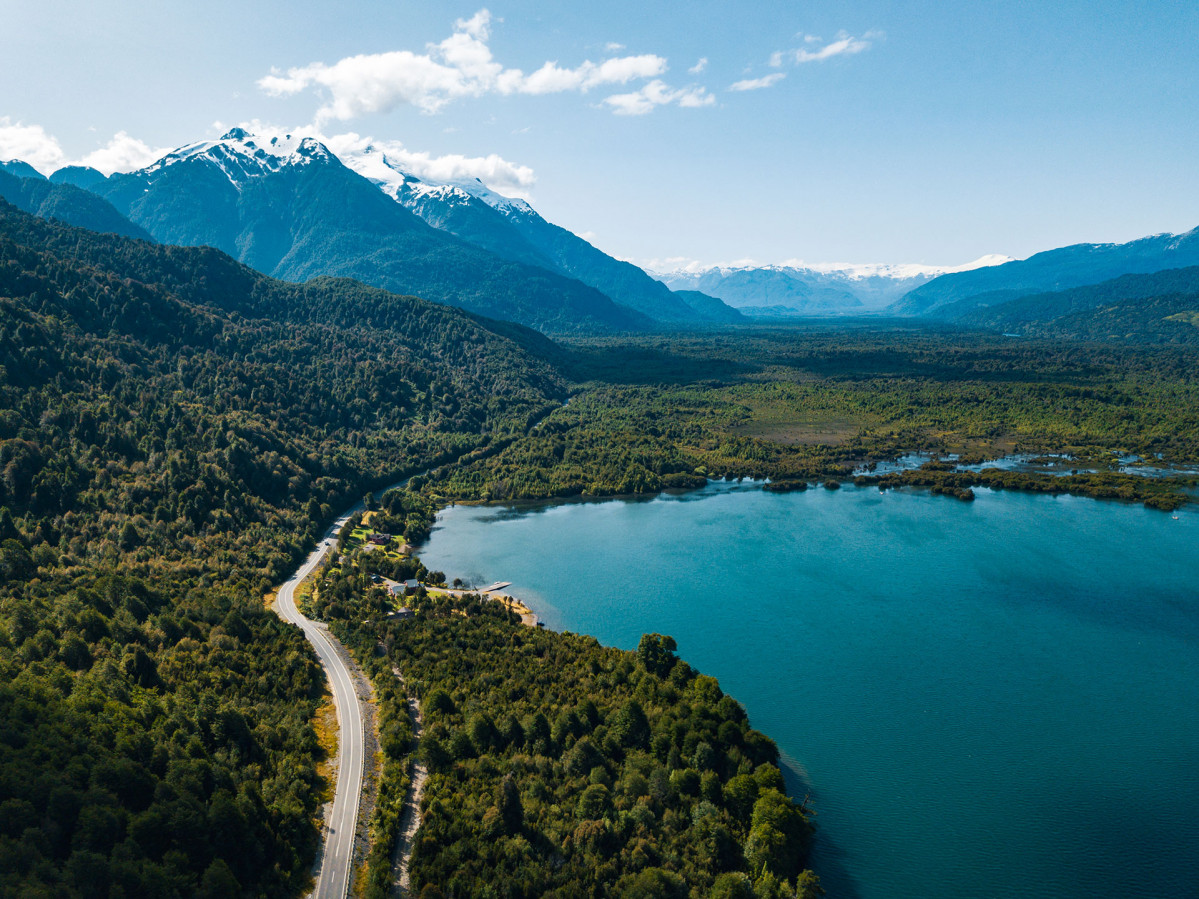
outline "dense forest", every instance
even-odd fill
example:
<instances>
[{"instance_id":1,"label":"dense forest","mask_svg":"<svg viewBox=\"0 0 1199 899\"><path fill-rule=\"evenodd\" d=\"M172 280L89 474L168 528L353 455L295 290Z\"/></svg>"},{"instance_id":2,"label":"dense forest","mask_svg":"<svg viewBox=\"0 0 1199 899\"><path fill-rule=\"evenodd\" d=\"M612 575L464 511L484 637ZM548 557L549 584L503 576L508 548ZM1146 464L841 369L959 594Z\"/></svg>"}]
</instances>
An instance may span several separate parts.
<instances>
[{"instance_id":1,"label":"dense forest","mask_svg":"<svg viewBox=\"0 0 1199 899\"><path fill-rule=\"evenodd\" d=\"M437 471L428 489L453 500L492 500L642 493L701 484L710 476L769 478L793 483L848 479L857 468L911 451L958 455L977 461L1016 452L1067 453L1101 469L1100 474L1046 479L1010 471L972 480L974 484L1013 489L1070 491L1085 495L1130 499L1169 509L1185 501L1186 479L1156 479L1103 470L1117 454L1130 452L1172 463L1199 464L1199 373L1194 350L1008 339L956 330L866 321L572 342L563 367L577 392L529 434L480 459L466 459ZM971 483L958 477L955 488Z\"/></svg>"},{"instance_id":2,"label":"dense forest","mask_svg":"<svg viewBox=\"0 0 1199 899\"><path fill-rule=\"evenodd\" d=\"M511 325L488 326L461 312L337 280L293 286L262 277L212 250L163 247L44 222L0 204L0 891L31 896L167 896L294 895L304 882L316 847L316 742L311 720L323 688L323 678L303 638L263 607L263 595L311 544L320 524L366 490L486 444L490 435L517 433L558 402L564 388L555 371L528 351L548 345L540 336Z\"/></svg>"},{"instance_id":3,"label":"dense forest","mask_svg":"<svg viewBox=\"0 0 1199 899\"><path fill-rule=\"evenodd\" d=\"M404 601L416 609L414 620L389 619L394 601L373 576L405 576L383 553L348 551L328 561L318 584L317 608L369 669L383 702L381 746L396 783L385 795L402 796L408 760L419 754L431 772L412 862L412 886L422 897L729 896L785 897L822 895L817 878L803 867L813 828L804 809L787 797L773 741L750 727L742 706L676 656L674 640L655 634L645 635L635 653L606 648L590 637L526 627L499 602L432 591ZM415 745L397 672L422 705L423 733ZM395 835L384 824L398 817L398 807L385 804L374 833L382 840ZM386 862L391 843L375 857Z\"/></svg>"},{"instance_id":4,"label":"dense forest","mask_svg":"<svg viewBox=\"0 0 1199 899\"><path fill-rule=\"evenodd\" d=\"M1192 266L1146 274L1129 274L1109 281L1063 291L1037 294L981 308L965 300L966 314L956 315L956 303L939 312L942 317L954 318L965 325L1034 336L1073 340L1077 339L1149 344L1199 345L1199 267Z\"/></svg>"}]
</instances>

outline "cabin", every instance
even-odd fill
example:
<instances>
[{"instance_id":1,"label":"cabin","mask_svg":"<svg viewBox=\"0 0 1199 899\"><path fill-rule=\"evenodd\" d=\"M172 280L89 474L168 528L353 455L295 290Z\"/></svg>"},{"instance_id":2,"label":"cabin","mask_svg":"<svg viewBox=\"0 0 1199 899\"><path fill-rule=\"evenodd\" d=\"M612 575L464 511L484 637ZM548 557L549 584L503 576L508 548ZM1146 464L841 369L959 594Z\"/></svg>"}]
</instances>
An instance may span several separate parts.
<instances>
[{"instance_id":1,"label":"cabin","mask_svg":"<svg viewBox=\"0 0 1199 899\"><path fill-rule=\"evenodd\" d=\"M393 585L388 589L392 595L398 597L406 596L414 594L420 586L419 581L415 579L409 579Z\"/></svg>"},{"instance_id":2,"label":"cabin","mask_svg":"<svg viewBox=\"0 0 1199 899\"><path fill-rule=\"evenodd\" d=\"M389 613L388 618L399 620L406 620L414 618L414 611L407 607L400 607L400 608Z\"/></svg>"},{"instance_id":3,"label":"cabin","mask_svg":"<svg viewBox=\"0 0 1199 899\"><path fill-rule=\"evenodd\" d=\"M390 534L382 533L372 533L367 536L367 543L378 546L386 546L391 542L392 538Z\"/></svg>"}]
</instances>

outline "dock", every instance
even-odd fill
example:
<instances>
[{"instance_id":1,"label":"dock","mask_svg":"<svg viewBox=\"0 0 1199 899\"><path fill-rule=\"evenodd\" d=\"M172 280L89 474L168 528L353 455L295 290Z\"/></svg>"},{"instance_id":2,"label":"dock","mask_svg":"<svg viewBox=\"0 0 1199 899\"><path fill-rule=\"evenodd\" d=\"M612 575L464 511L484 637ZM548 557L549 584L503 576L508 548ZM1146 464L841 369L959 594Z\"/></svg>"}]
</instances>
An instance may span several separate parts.
<instances>
[{"instance_id":1,"label":"dock","mask_svg":"<svg viewBox=\"0 0 1199 899\"><path fill-rule=\"evenodd\" d=\"M490 593L499 591L512 585L511 582L497 582L479 591L481 593Z\"/></svg>"}]
</instances>

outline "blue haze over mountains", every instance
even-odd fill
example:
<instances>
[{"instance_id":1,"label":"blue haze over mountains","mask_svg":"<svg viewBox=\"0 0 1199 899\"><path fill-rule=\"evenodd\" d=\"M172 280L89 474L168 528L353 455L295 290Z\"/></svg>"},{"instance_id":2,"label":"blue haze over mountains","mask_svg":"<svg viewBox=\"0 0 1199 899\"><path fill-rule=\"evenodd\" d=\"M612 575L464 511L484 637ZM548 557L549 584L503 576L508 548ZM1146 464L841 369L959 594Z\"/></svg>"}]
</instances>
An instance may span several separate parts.
<instances>
[{"instance_id":1,"label":"blue haze over mountains","mask_svg":"<svg viewBox=\"0 0 1199 899\"><path fill-rule=\"evenodd\" d=\"M22 160L0 162L0 195L28 212L87 228L173 244L215 246L255 269L285 280L302 281L321 275L351 277L398 293L415 295L554 333L597 333L815 315L877 313L935 318L971 327L1030 335L1191 343L1199 334L1199 229L1179 235L1156 235L1125 244L1081 244L1047 251L1028 258L946 273L917 266L824 267L750 266L650 275L633 264L610 257L580 237L543 219L526 201L500 196L479 182L436 182L407 173L373 147L343 161L313 138L259 138L235 128L219 140L188 144L142 170L107 177L94 169L69 165L46 178Z\"/></svg>"}]
</instances>

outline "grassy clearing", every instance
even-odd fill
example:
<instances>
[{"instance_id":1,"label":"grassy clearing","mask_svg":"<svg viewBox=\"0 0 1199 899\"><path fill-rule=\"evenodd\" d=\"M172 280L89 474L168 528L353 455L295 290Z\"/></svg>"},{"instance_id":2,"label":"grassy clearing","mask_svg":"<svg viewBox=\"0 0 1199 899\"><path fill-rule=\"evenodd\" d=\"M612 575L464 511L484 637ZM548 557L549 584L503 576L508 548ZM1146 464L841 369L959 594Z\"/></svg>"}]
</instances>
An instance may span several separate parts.
<instances>
[{"instance_id":1,"label":"grassy clearing","mask_svg":"<svg viewBox=\"0 0 1199 899\"><path fill-rule=\"evenodd\" d=\"M321 785L318 800L321 806L333 800L336 766L339 732L335 705L331 694L326 691L313 719L313 725L319 747L317 770Z\"/></svg>"}]
</instances>

